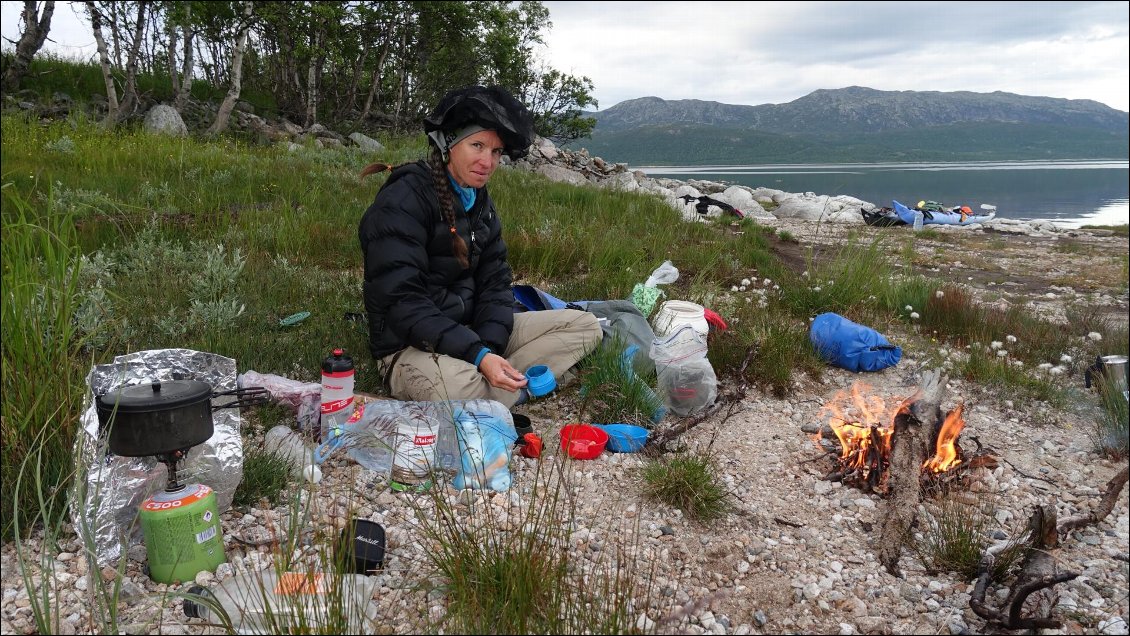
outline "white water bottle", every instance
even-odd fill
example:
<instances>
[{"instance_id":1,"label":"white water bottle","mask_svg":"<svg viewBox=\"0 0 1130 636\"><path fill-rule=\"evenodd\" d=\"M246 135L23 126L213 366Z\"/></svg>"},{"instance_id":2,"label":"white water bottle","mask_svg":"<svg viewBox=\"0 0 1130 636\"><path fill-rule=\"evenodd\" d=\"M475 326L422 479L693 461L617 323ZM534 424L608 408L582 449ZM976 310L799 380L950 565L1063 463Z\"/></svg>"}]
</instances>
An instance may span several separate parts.
<instances>
[{"instance_id":1,"label":"white water bottle","mask_svg":"<svg viewBox=\"0 0 1130 636\"><path fill-rule=\"evenodd\" d=\"M284 458L291 463L293 475L302 477L312 483L319 483L322 477L321 469L315 463L313 446L307 443L301 435L284 425L278 425L267 431L264 440L264 448L269 452Z\"/></svg>"},{"instance_id":2,"label":"white water bottle","mask_svg":"<svg viewBox=\"0 0 1130 636\"><path fill-rule=\"evenodd\" d=\"M924 213L920 210L914 210L913 229L915 232L923 230L924 220Z\"/></svg>"}]
</instances>

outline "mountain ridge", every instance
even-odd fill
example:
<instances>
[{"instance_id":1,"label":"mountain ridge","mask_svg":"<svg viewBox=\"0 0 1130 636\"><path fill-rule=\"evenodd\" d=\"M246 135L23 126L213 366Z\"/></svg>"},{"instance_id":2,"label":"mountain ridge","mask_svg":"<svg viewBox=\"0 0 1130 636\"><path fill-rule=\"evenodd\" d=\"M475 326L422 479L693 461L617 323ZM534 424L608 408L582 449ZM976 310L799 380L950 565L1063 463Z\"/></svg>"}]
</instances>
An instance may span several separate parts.
<instances>
[{"instance_id":1,"label":"mountain ridge","mask_svg":"<svg viewBox=\"0 0 1130 636\"><path fill-rule=\"evenodd\" d=\"M572 146L584 145L589 151L618 161L677 164L718 161L707 148L687 154L686 141L696 131L717 139L718 155L740 163L773 162L773 156L741 143L749 138L772 138L775 151L791 157L790 161L876 160L875 154L897 156L901 160L957 160L1126 158L1130 147L1127 131L1130 115L1095 101L1020 95L999 91L993 93L920 91L884 91L858 86L835 89L820 89L785 104L738 105L702 100L666 100L652 95L621 102L605 110L585 114L598 120L591 139L572 142ZM967 145L939 150L938 140L945 142L948 130Z\"/></svg>"}]
</instances>

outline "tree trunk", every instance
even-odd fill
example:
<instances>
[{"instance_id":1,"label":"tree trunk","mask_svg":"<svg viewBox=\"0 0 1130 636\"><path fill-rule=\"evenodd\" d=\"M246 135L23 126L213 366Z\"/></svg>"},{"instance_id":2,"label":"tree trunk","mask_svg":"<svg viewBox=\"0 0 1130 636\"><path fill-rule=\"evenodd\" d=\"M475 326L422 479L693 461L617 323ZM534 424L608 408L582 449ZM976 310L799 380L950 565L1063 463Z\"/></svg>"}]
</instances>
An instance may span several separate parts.
<instances>
[{"instance_id":1,"label":"tree trunk","mask_svg":"<svg viewBox=\"0 0 1130 636\"><path fill-rule=\"evenodd\" d=\"M925 371L922 376L919 390L895 417L888 476L889 494L881 515L881 529L877 551L880 562L890 574L899 575L898 563L902 547L916 515L920 497L920 477L923 463L932 455L930 448L934 431L938 429L942 417L940 407L945 390L946 378L940 371Z\"/></svg>"},{"instance_id":2,"label":"tree trunk","mask_svg":"<svg viewBox=\"0 0 1130 636\"><path fill-rule=\"evenodd\" d=\"M166 16L167 46L167 52L168 70L172 89L174 97L180 93L180 86L179 75L176 69L177 65L176 54L178 39L176 25L170 16Z\"/></svg>"},{"instance_id":3,"label":"tree trunk","mask_svg":"<svg viewBox=\"0 0 1130 636\"><path fill-rule=\"evenodd\" d=\"M192 24L192 18L191 3L187 3L185 8L186 12L183 28L184 39L182 67L177 85L175 86L174 99L174 107L182 113L190 93L193 80L195 30ZM173 45L170 41L170 49L173 50ZM172 63L169 69L174 72Z\"/></svg>"},{"instance_id":4,"label":"tree trunk","mask_svg":"<svg viewBox=\"0 0 1130 636\"><path fill-rule=\"evenodd\" d=\"M112 67L106 42L102 32L103 16L93 1L87 0L85 4L90 18L93 34L95 38L103 76L107 93L108 111L103 123L111 127L116 124L118 113L118 100L112 72Z\"/></svg>"},{"instance_id":5,"label":"tree trunk","mask_svg":"<svg viewBox=\"0 0 1130 636\"><path fill-rule=\"evenodd\" d=\"M382 70L386 60L390 47L387 37L381 47L377 62L373 70L373 80L368 93L362 112L358 118L357 125L365 121L371 111L373 104L378 92L382 74Z\"/></svg>"},{"instance_id":6,"label":"tree trunk","mask_svg":"<svg viewBox=\"0 0 1130 636\"><path fill-rule=\"evenodd\" d=\"M324 38L324 32L321 24L312 37L311 45L312 55L307 68L305 120L304 126L308 128L317 121L317 111L319 95L318 78L318 65L323 56L320 52Z\"/></svg>"},{"instance_id":7,"label":"tree trunk","mask_svg":"<svg viewBox=\"0 0 1130 636\"><path fill-rule=\"evenodd\" d=\"M235 48L233 52L231 68L229 73L231 80L228 93L220 107L214 122L208 130L208 134L214 135L226 130L230 114L241 92L241 84L242 62L245 49L247 45L253 9L253 3L249 0L244 1L243 21Z\"/></svg>"},{"instance_id":8,"label":"tree trunk","mask_svg":"<svg viewBox=\"0 0 1130 636\"><path fill-rule=\"evenodd\" d=\"M118 113L119 121L131 115L138 107L140 101L137 91L137 78L139 53L144 35L146 12L149 2L143 0L138 3L138 10L129 54L127 58L126 67L125 87L123 91L123 98Z\"/></svg>"},{"instance_id":9,"label":"tree trunk","mask_svg":"<svg viewBox=\"0 0 1130 636\"><path fill-rule=\"evenodd\" d=\"M3 91L8 92L18 90L21 80L26 73L34 56L41 48L49 32L54 9L54 1L45 2L42 15L38 14L37 3L33 0L25 0L24 7L21 17L24 23L24 31L17 42L13 59L2 81Z\"/></svg>"}]
</instances>

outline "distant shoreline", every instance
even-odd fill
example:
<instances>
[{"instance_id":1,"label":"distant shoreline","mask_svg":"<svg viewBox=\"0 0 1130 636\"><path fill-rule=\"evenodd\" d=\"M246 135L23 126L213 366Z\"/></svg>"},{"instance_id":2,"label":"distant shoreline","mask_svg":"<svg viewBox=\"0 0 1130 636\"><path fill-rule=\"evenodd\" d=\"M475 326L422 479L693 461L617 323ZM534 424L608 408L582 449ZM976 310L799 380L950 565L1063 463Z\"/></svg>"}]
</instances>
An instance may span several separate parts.
<instances>
[{"instance_id":1,"label":"distant shoreline","mask_svg":"<svg viewBox=\"0 0 1130 636\"><path fill-rule=\"evenodd\" d=\"M948 205L966 204L975 207L985 203L998 207L998 218L1024 220L1046 220L1064 228L1077 228L1083 225L1120 225L1130 223L1130 187L1128 183L1129 160L1090 159L1076 160L955 162L883 162L863 163L629 166L652 177L722 182L755 188L762 187L795 193L811 192L828 196L847 195L880 207L889 206L892 199L907 202L933 200Z\"/></svg>"}]
</instances>

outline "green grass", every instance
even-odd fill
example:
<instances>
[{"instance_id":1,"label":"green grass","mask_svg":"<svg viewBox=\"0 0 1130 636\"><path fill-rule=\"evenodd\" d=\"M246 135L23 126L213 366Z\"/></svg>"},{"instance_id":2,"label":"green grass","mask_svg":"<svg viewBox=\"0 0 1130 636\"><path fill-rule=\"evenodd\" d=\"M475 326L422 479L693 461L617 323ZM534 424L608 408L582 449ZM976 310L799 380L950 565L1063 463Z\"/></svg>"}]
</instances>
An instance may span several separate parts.
<instances>
[{"instance_id":1,"label":"green grass","mask_svg":"<svg viewBox=\"0 0 1130 636\"><path fill-rule=\"evenodd\" d=\"M650 461L644 466L642 475L645 493L651 498L678 508L690 519L706 522L720 518L729 512L733 505L732 495L719 480L717 467L709 449L695 449L685 453Z\"/></svg>"},{"instance_id":2,"label":"green grass","mask_svg":"<svg viewBox=\"0 0 1130 636\"><path fill-rule=\"evenodd\" d=\"M272 507L280 504L285 498L286 489L293 483L291 460L277 455L265 450L260 446L251 446L246 449L243 462L243 476L233 498L233 506L258 506L262 500L266 500Z\"/></svg>"},{"instance_id":3,"label":"green grass","mask_svg":"<svg viewBox=\"0 0 1130 636\"><path fill-rule=\"evenodd\" d=\"M570 560L576 514L569 492L577 475L564 463L558 463L556 470L542 472L541 464L530 480L532 490L525 496L539 504L520 511L508 511L478 491L463 491L456 502L440 489L432 489L429 496L413 501L421 535L429 544L427 567L447 601L446 612L438 627L444 633L505 634L646 633L636 627L637 613L652 603L651 579L628 554L640 548L639 524L593 528L590 537L599 533L609 538L594 558L583 566Z\"/></svg>"},{"instance_id":4,"label":"green grass","mask_svg":"<svg viewBox=\"0 0 1130 636\"><path fill-rule=\"evenodd\" d=\"M916 554L925 566L929 575L944 571L955 572L967 581L976 578L982 557L986 549L992 544L991 535L996 528L993 506L984 495L971 504L947 496L926 504L928 514L919 533L908 542L912 552ZM1019 565L1024 553L1024 537L1014 535L996 556L991 575L992 581L1002 581Z\"/></svg>"},{"instance_id":5,"label":"green grass","mask_svg":"<svg viewBox=\"0 0 1130 636\"><path fill-rule=\"evenodd\" d=\"M662 405L653 388L654 378L642 378L623 363L622 355L625 347L617 337L587 357L581 365L580 386L581 399L580 414L584 422L625 423L650 428L654 425L650 418Z\"/></svg>"},{"instance_id":6,"label":"green grass","mask_svg":"<svg viewBox=\"0 0 1130 636\"><path fill-rule=\"evenodd\" d=\"M1097 419L1091 436L1097 451L1113 459L1125 461L1130 453L1130 409L1122 390L1123 384L1116 381L1099 378L1098 387L1102 409L1101 415Z\"/></svg>"}]
</instances>

